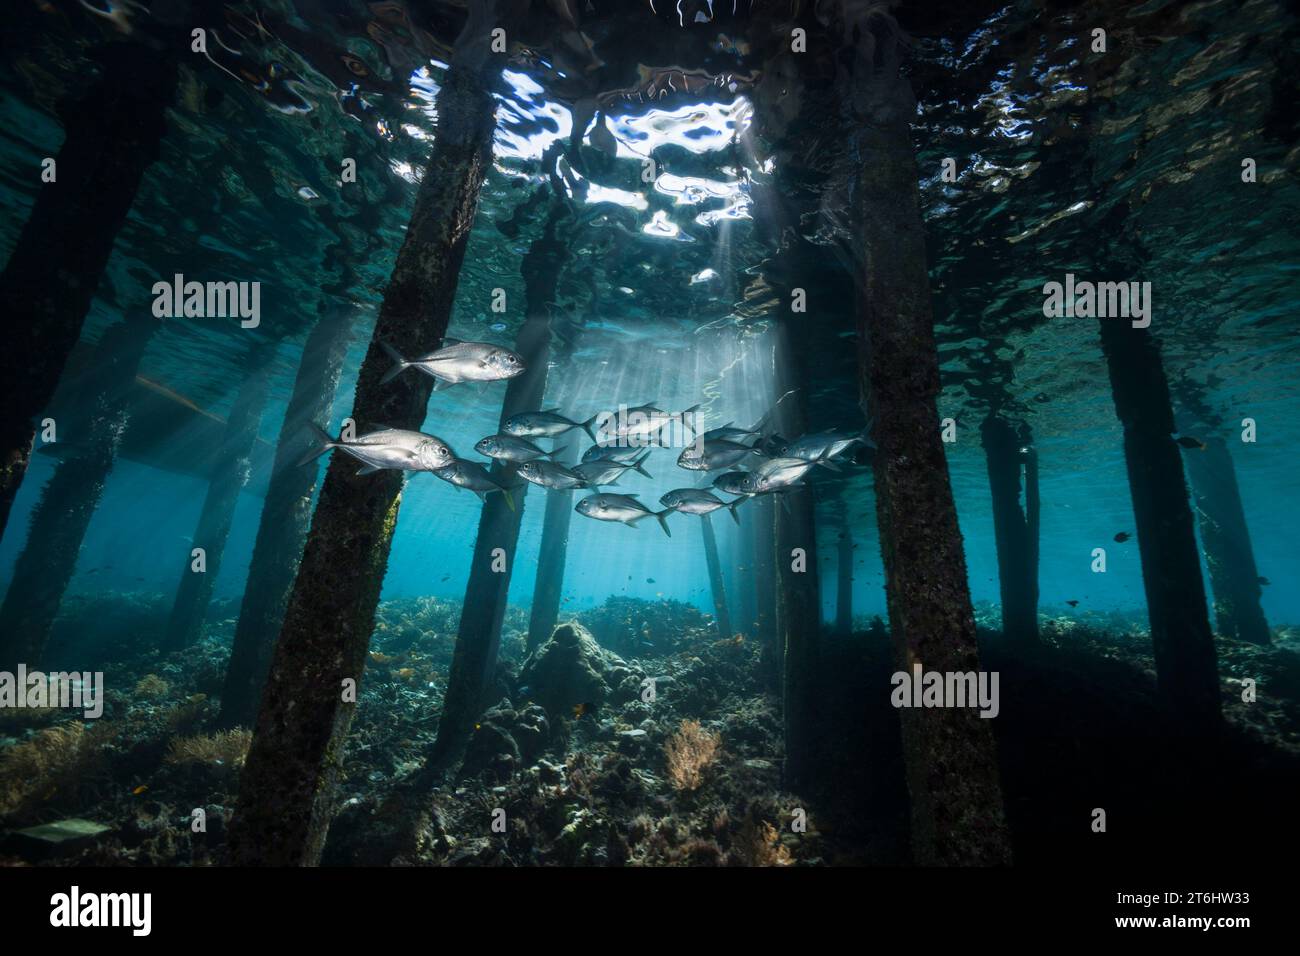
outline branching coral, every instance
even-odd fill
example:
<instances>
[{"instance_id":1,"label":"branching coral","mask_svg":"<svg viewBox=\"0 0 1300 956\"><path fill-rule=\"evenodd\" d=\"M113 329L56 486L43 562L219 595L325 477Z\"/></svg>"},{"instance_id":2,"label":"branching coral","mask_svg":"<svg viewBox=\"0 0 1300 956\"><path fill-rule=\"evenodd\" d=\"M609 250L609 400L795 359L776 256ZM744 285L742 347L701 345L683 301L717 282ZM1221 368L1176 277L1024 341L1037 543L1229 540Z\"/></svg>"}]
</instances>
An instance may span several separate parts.
<instances>
[{"instance_id":1,"label":"branching coral","mask_svg":"<svg viewBox=\"0 0 1300 956\"><path fill-rule=\"evenodd\" d=\"M170 692L170 686L167 681L155 674L147 674L138 681L134 688L135 696L145 699L159 699L165 697Z\"/></svg>"},{"instance_id":2,"label":"branching coral","mask_svg":"<svg viewBox=\"0 0 1300 956\"><path fill-rule=\"evenodd\" d=\"M78 720L42 730L29 739L0 752L0 813L11 813L37 801L43 801L74 789L97 768L107 733L97 725L90 729Z\"/></svg>"},{"instance_id":3,"label":"branching coral","mask_svg":"<svg viewBox=\"0 0 1300 956\"><path fill-rule=\"evenodd\" d=\"M218 764L230 767L242 767L252 740L252 732L244 727L208 735L199 735L176 738L171 744L165 761L175 764L196 763Z\"/></svg>"},{"instance_id":4,"label":"branching coral","mask_svg":"<svg viewBox=\"0 0 1300 956\"><path fill-rule=\"evenodd\" d=\"M703 781L703 772L717 757L721 743L719 735L704 728L696 720L683 720L678 729L665 744L665 753L669 780L676 789L689 791L697 789Z\"/></svg>"},{"instance_id":5,"label":"branching coral","mask_svg":"<svg viewBox=\"0 0 1300 956\"><path fill-rule=\"evenodd\" d=\"M781 841L778 831L769 823L761 821L750 821L742 828L733 844L731 859L739 865L752 867L771 866L787 866L793 864L793 859L788 850Z\"/></svg>"}]
</instances>

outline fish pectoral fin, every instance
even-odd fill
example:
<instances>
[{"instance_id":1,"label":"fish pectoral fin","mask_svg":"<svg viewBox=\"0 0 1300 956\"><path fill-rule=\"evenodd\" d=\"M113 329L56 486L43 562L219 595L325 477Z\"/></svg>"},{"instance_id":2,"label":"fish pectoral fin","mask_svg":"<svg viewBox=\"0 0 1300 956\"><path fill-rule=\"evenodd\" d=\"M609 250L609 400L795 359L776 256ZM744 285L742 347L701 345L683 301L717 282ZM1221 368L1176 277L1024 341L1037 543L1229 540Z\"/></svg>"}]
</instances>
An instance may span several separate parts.
<instances>
[{"instance_id":1,"label":"fish pectoral fin","mask_svg":"<svg viewBox=\"0 0 1300 956\"><path fill-rule=\"evenodd\" d=\"M376 466L369 464L364 464L355 474L359 476L368 475L383 470Z\"/></svg>"}]
</instances>

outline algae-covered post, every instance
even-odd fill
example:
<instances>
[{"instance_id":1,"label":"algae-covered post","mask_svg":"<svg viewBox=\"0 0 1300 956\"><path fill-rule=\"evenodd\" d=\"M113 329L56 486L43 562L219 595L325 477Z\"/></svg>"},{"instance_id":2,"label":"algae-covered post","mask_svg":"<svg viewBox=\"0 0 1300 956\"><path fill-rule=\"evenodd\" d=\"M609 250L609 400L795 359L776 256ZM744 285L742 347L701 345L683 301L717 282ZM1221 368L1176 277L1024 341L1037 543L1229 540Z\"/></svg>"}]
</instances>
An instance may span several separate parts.
<instances>
[{"instance_id":1,"label":"algae-covered post","mask_svg":"<svg viewBox=\"0 0 1300 956\"><path fill-rule=\"evenodd\" d=\"M26 543L20 553L0 613L0 670L11 670L19 661L35 667L40 661L62 598L72 577L85 535L115 461L118 449L128 419L130 400L141 358L159 323L148 315L125 319L109 328L98 343L88 377L79 394L78 406L84 410L84 418L63 424L64 439L75 444L75 450L58 462L33 511Z\"/></svg>"},{"instance_id":2,"label":"algae-covered post","mask_svg":"<svg viewBox=\"0 0 1300 956\"><path fill-rule=\"evenodd\" d=\"M837 547L836 633L846 636L852 633L852 591L854 575L854 546L851 529L846 514L841 519L841 525Z\"/></svg>"},{"instance_id":3,"label":"algae-covered post","mask_svg":"<svg viewBox=\"0 0 1300 956\"><path fill-rule=\"evenodd\" d=\"M526 486L511 463L497 461L492 474L502 485L512 486L513 503L503 495L491 495L483 504L437 738L428 756L425 780L459 754L484 703L482 696L496 664L508 590L514 568ZM502 406L501 424L514 415L538 410L545 393L551 334L550 314L566 249L555 233L560 211L551 209L543 234L533 241L520 266L525 280L526 318L515 345L526 366L524 373L510 380Z\"/></svg>"},{"instance_id":4,"label":"algae-covered post","mask_svg":"<svg viewBox=\"0 0 1300 956\"><path fill-rule=\"evenodd\" d=\"M236 395L224 429L220 446L212 457L210 479L190 548L185 549L182 573L164 637L164 647L168 650L178 650L189 646L199 639L232 524L239 496L249 477L251 456L268 393L273 347L267 344L253 346L247 365L249 372Z\"/></svg>"},{"instance_id":5,"label":"algae-covered post","mask_svg":"<svg viewBox=\"0 0 1300 956\"><path fill-rule=\"evenodd\" d=\"M399 506L403 475L395 470L358 476L355 461L339 454L330 461L270 669L227 840L231 861L238 864L313 865L318 862L328 829L336 781L355 704ZM423 355L437 348L445 335L465 251L491 155L496 109L492 90L505 59L490 52L494 4L474 2L437 98L438 131L360 374L352 414L359 430L376 425L420 429L433 383L428 376L409 374L381 384L392 363L380 342L387 342L406 355Z\"/></svg>"},{"instance_id":6,"label":"algae-covered post","mask_svg":"<svg viewBox=\"0 0 1300 956\"><path fill-rule=\"evenodd\" d=\"M551 634L557 622L563 584L571 519L573 512L573 491L552 489L547 494L526 647L530 653L541 645ZM578 459L576 442L569 438L563 450L551 459L563 465L573 465ZM567 440L562 437L556 440L557 444Z\"/></svg>"},{"instance_id":7,"label":"algae-covered post","mask_svg":"<svg viewBox=\"0 0 1300 956\"><path fill-rule=\"evenodd\" d=\"M1219 723L1220 711L1216 652L1209 620L1190 504L1179 447L1173 437L1176 430L1169 389L1158 345L1148 328L1136 328L1129 322L1109 318L1100 320L1101 340L1107 363L1117 415L1123 426L1123 442L1149 614L1158 690L1166 705L1181 718L1206 729Z\"/></svg>"},{"instance_id":8,"label":"algae-covered post","mask_svg":"<svg viewBox=\"0 0 1300 956\"><path fill-rule=\"evenodd\" d=\"M158 157L166 125L164 115L177 87L177 66L172 56L138 43L111 43L94 52L100 74L87 94L59 109L65 120L65 139L52 165L32 170L43 178L36 202L0 277L0 313L7 317L5 347L0 352L0 503L0 535L4 530L12 504L26 471L36 431L36 419L52 398L68 357L74 347L118 233L134 201L145 171Z\"/></svg>"},{"instance_id":9,"label":"algae-covered post","mask_svg":"<svg viewBox=\"0 0 1300 956\"><path fill-rule=\"evenodd\" d=\"M857 42L840 61L839 91L854 164L852 216L861 237L858 323L862 398L877 447L873 464L889 621L900 671L918 664L932 672L963 673L980 671L976 634L961 537L938 420L939 374L916 165L908 124L916 109L909 82L900 74L903 49L897 26L888 14L873 8L853 27ZM913 858L919 864L995 864L1008 862L1010 854L993 729L972 707L942 707L901 711L904 758L911 804Z\"/></svg>"},{"instance_id":10,"label":"algae-covered post","mask_svg":"<svg viewBox=\"0 0 1300 956\"><path fill-rule=\"evenodd\" d=\"M349 340L351 324L345 312L331 310L321 316L307 338L277 444L271 478L265 496L222 695L218 724L225 728L252 724L274 642L278 635L309 528L311 500L319 472L317 461L303 462L309 443L309 424L328 420Z\"/></svg>"},{"instance_id":11,"label":"algae-covered post","mask_svg":"<svg viewBox=\"0 0 1300 956\"><path fill-rule=\"evenodd\" d=\"M982 441L986 456L991 496L1002 610L1003 635L1020 642L1035 643L1038 639L1037 613L1038 597L1038 496L1036 459L1025 428L1018 428L1004 418L991 414L981 424ZM1024 479L1022 503L1022 468Z\"/></svg>"},{"instance_id":12,"label":"algae-covered post","mask_svg":"<svg viewBox=\"0 0 1300 956\"><path fill-rule=\"evenodd\" d=\"M1214 597L1214 608L1218 630L1221 635L1259 645L1271 644L1271 634L1261 606L1261 582L1245 517L1234 464L1225 441L1217 436L1204 440L1204 447L1188 449L1184 456L1193 492L1204 551Z\"/></svg>"},{"instance_id":13,"label":"algae-covered post","mask_svg":"<svg viewBox=\"0 0 1300 956\"><path fill-rule=\"evenodd\" d=\"M779 691L781 670L781 650L777 643L776 619L775 516L773 496L764 495L755 498L740 510L748 512L752 522L753 538L753 578L755 611L754 620L755 637L762 651L764 685L772 693Z\"/></svg>"},{"instance_id":14,"label":"algae-covered post","mask_svg":"<svg viewBox=\"0 0 1300 956\"><path fill-rule=\"evenodd\" d=\"M784 785L793 789L807 784L814 773L819 743L815 722L821 615L820 585L815 528L815 503L811 487L799 487L780 492L782 505L775 509L775 567L777 583L777 630L779 646L783 648L782 687L785 748ZM807 432L806 393L802 355L783 319L774 335L776 391L782 398L775 411L775 423L781 434L793 438Z\"/></svg>"},{"instance_id":15,"label":"algae-covered post","mask_svg":"<svg viewBox=\"0 0 1300 956\"><path fill-rule=\"evenodd\" d=\"M731 638L732 631L716 537L709 515L700 515L706 561L710 582L711 594L715 612L715 621L721 639Z\"/></svg>"}]
</instances>

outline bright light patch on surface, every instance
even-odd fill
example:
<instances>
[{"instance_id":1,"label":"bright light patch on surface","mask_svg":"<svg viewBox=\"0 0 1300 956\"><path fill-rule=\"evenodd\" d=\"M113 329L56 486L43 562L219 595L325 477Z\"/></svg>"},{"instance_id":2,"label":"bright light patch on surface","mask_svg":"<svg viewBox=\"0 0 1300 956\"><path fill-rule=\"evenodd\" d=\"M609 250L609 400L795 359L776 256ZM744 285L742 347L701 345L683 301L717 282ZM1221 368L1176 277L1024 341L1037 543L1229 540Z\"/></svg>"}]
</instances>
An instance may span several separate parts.
<instances>
[{"instance_id":1,"label":"bright light patch on surface","mask_svg":"<svg viewBox=\"0 0 1300 956\"><path fill-rule=\"evenodd\" d=\"M619 142L619 156L647 155L660 146L675 145L697 155L726 149L747 123L749 108L746 100L738 98L730 103L707 103L687 104L672 110L651 109L647 112L608 117Z\"/></svg>"},{"instance_id":2,"label":"bright light patch on surface","mask_svg":"<svg viewBox=\"0 0 1300 956\"><path fill-rule=\"evenodd\" d=\"M615 204L638 211L645 211L648 207L648 202L644 196L639 193L603 186L593 182L588 185L586 197L588 205L592 205L606 202Z\"/></svg>"},{"instance_id":3,"label":"bright light patch on surface","mask_svg":"<svg viewBox=\"0 0 1300 956\"><path fill-rule=\"evenodd\" d=\"M499 103L494 151L498 160L510 158L525 161L539 161L552 144L569 138L573 125L570 111L558 103L546 99L544 90L535 80L523 73L506 70L501 75L510 88L510 93L497 98Z\"/></svg>"},{"instance_id":4,"label":"bright light patch on surface","mask_svg":"<svg viewBox=\"0 0 1300 956\"><path fill-rule=\"evenodd\" d=\"M669 219L666 213L661 210L654 213L649 223L642 227L642 231L649 235L664 238L677 238L680 233L679 227Z\"/></svg>"},{"instance_id":5,"label":"bright light patch on surface","mask_svg":"<svg viewBox=\"0 0 1300 956\"><path fill-rule=\"evenodd\" d=\"M673 196L677 205L696 205L711 199L731 199L739 194L740 186L738 182L723 182L711 180L701 177L684 177L665 172L655 180L655 189L664 194Z\"/></svg>"}]
</instances>

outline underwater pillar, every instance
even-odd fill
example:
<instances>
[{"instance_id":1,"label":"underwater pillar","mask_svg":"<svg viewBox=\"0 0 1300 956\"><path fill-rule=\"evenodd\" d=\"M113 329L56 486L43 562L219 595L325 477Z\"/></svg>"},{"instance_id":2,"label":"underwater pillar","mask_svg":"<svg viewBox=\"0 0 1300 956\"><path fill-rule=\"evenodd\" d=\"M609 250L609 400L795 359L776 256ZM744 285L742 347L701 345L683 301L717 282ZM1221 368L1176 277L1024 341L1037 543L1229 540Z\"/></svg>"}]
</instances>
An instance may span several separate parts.
<instances>
[{"instance_id":1,"label":"underwater pillar","mask_svg":"<svg viewBox=\"0 0 1300 956\"><path fill-rule=\"evenodd\" d=\"M316 865L329 828L337 778L369 644L405 476L396 470L358 476L356 460L339 453L331 457L269 670L227 840L230 862L237 865ZM483 24L474 15L458 43L436 102L439 127L359 377L352 412L359 434L378 425L420 430L425 418L433 380L412 370L383 385L380 380L393 364L379 343L388 342L404 355L423 355L437 349L445 335L484 176L490 166L496 106L491 90L504 59L489 55L491 22Z\"/></svg>"},{"instance_id":2,"label":"underwater pillar","mask_svg":"<svg viewBox=\"0 0 1300 956\"><path fill-rule=\"evenodd\" d=\"M779 492L780 503L775 508L775 567L778 590L777 606L778 642L784 651L781 663L785 754L784 786L796 790L811 782L818 753L816 724L818 668L821 616L821 599L815 525L815 502L812 488L806 485ZM774 339L777 394L786 398L776 409L776 425L784 436L795 438L807 431L806 391L803 387L803 363L788 328L782 324L777 327Z\"/></svg>"},{"instance_id":3,"label":"underwater pillar","mask_svg":"<svg viewBox=\"0 0 1300 956\"><path fill-rule=\"evenodd\" d=\"M852 618L852 592L854 573L854 546L851 532L846 517L839 536L837 551L836 633L845 636L851 635L853 631Z\"/></svg>"},{"instance_id":4,"label":"underwater pillar","mask_svg":"<svg viewBox=\"0 0 1300 956\"><path fill-rule=\"evenodd\" d=\"M87 528L97 508L128 421L130 400L142 355L159 323L151 318L131 318L110 326L98 343L88 377L75 405L86 411L83 420L59 424L59 438L75 448L57 463L32 513L27 540L20 553L0 613L0 670L13 671L17 662L38 667L64 593L74 573Z\"/></svg>"},{"instance_id":5,"label":"underwater pillar","mask_svg":"<svg viewBox=\"0 0 1300 956\"><path fill-rule=\"evenodd\" d=\"M717 627L720 639L730 639L732 630L715 533L709 515L702 515L701 520L704 548Z\"/></svg>"},{"instance_id":6,"label":"underwater pillar","mask_svg":"<svg viewBox=\"0 0 1300 956\"><path fill-rule=\"evenodd\" d=\"M557 623L563 585L572 510L573 491L548 490L547 495L527 641L527 650L529 654L549 638ZM570 440L561 453L553 457L553 461L570 466L578 460L577 441Z\"/></svg>"},{"instance_id":7,"label":"underwater pillar","mask_svg":"<svg viewBox=\"0 0 1300 956\"><path fill-rule=\"evenodd\" d=\"M742 509L750 514L753 533L753 551L752 558L755 612L754 617L754 635L761 649L761 668L766 688L771 694L780 690L782 649L778 646L776 618L775 517L773 495L762 495L751 498Z\"/></svg>"},{"instance_id":8,"label":"underwater pillar","mask_svg":"<svg viewBox=\"0 0 1300 956\"><path fill-rule=\"evenodd\" d=\"M1206 727L1218 724L1220 712L1216 651L1210 626L1190 504L1179 448L1172 436L1176 432L1169 389L1157 343L1146 328L1133 328L1127 321L1100 320L1102 346L1107 361L1117 415L1124 429L1124 448L1150 621L1158 691L1167 706L1183 720Z\"/></svg>"},{"instance_id":9,"label":"underwater pillar","mask_svg":"<svg viewBox=\"0 0 1300 956\"><path fill-rule=\"evenodd\" d=\"M527 485L518 477L514 464L497 462L492 475L514 495L513 508L503 494L489 495L483 505L444 703L437 736L419 780L426 783L460 753L483 706L483 697L496 665L509 585L514 568ZM561 209L553 206L543 235L534 240L521 264L526 290L526 319L518 335L516 349L526 365L525 372L509 381L502 407L501 423L513 415L538 410L545 393L551 333L550 313L565 255L565 246L553 236Z\"/></svg>"},{"instance_id":10,"label":"underwater pillar","mask_svg":"<svg viewBox=\"0 0 1300 956\"><path fill-rule=\"evenodd\" d=\"M92 54L100 66L99 76L88 95L59 107L65 123L65 139L55 159L54 181L41 183L36 201L0 277L0 313L7 317L5 347L0 350L0 499L0 535L28 465L39 414L47 407L80 332L116 238L134 200L146 170L158 156L166 125L164 115L177 87L177 65L171 57L136 43L111 43ZM36 167L29 175L41 176L44 168Z\"/></svg>"},{"instance_id":11,"label":"underwater pillar","mask_svg":"<svg viewBox=\"0 0 1300 956\"><path fill-rule=\"evenodd\" d=\"M1206 440L1204 449L1184 452L1184 459L1191 484L1214 600L1217 630L1223 636L1259 645L1269 645L1273 639L1261 605L1262 590L1233 463L1226 444L1220 437Z\"/></svg>"},{"instance_id":12,"label":"underwater pillar","mask_svg":"<svg viewBox=\"0 0 1300 956\"><path fill-rule=\"evenodd\" d=\"M889 620L898 670L910 673L914 664L929 672L979 672L980 663L961 535L939 425L940 380L915 158L908 123L916 108L908 81L899 73L903 52L886 14L877 14L886 29L864 31L856 58L846 58L840 98L851 137L853 218L860 232L858 331L862 398L877 447L873 468ZM970 707L906 708L899 710L906 777L910 796L912 860L919 865L995 865L1011 861L992 722Z\"/></svg>"},{"instance_id":13,"label":"underwater pillar","mask_svg":"<svg viewBox=\"0 0 1300 956\"><path fill-rule=\"evenodd\" d=\"M318 474L318 461L300 463L311 447L309 424L328 422L349 340L350 324L345 313L338 311L322 315L306 340L292 392L279 435L272 471L264 502L227 670L218 722L219 727L251 726L274 644L281 627L310 524L312 497Z\"/></svg>"},{"instance_id":14,"label":"underwater pillar","mask_svg":"<svg viewBox=\"0 0 1300 956\"><path fill-rule=\"evenodd\" d=\"M239 496L249 478L251 456L269 389L270 367L273 349L262 345L252 359L253 366L236 395L223 432L221 444L214 455L211 476L191 545L185 556L184 568L164 636L164 649L170 652L191 646L199 639L232 524ZM195 569L196 549L203 549L203 570Z\"/></svg>"},{"instance_id":15,"label":"underwater pillar","mask_svg":"<svg viewBox=\"0 0 1300 956\"><path fill-rule=\"evenodd\" d=\"M1025 427L1018 428L1002 418L990 414L980 425L989 478L999 575L1003 633L1010 640L1033 643L1038 641L1038 548L1039 505L1036 458ZM1024 473L1024 493L1022 506L1022 466Z\"/></svg>"}]
</instances>

